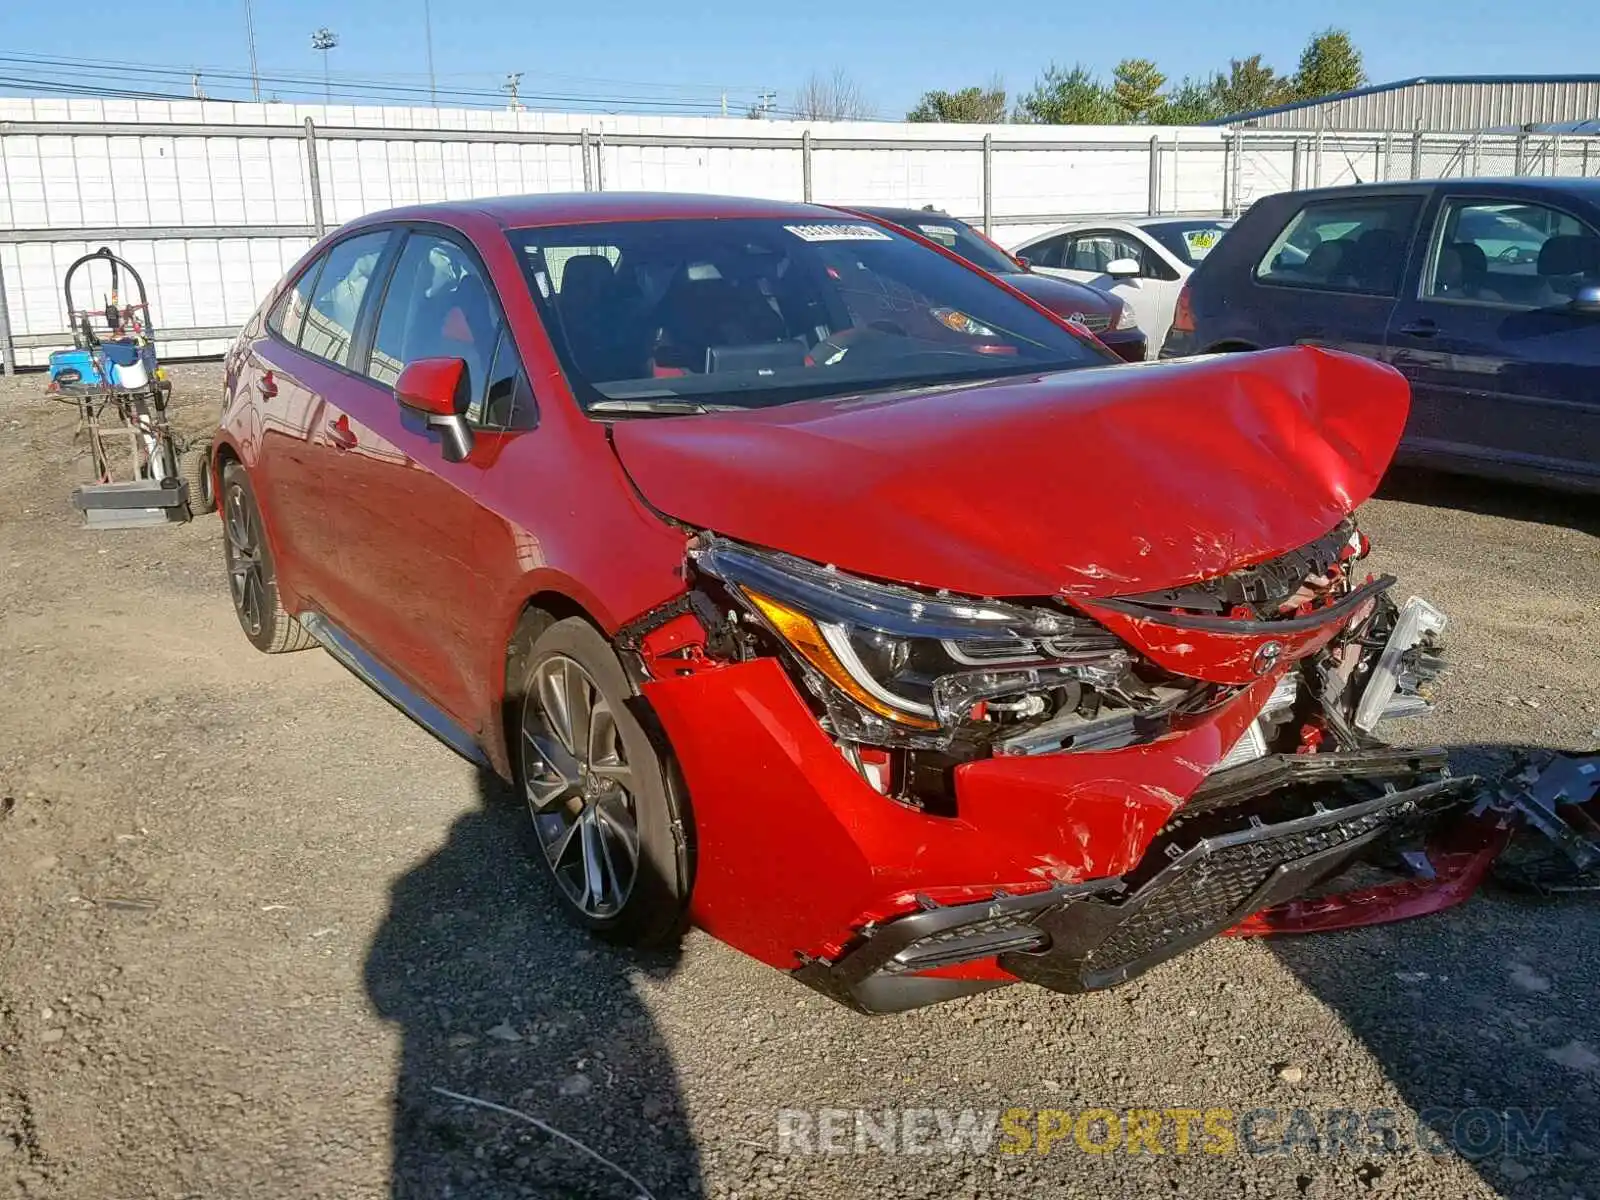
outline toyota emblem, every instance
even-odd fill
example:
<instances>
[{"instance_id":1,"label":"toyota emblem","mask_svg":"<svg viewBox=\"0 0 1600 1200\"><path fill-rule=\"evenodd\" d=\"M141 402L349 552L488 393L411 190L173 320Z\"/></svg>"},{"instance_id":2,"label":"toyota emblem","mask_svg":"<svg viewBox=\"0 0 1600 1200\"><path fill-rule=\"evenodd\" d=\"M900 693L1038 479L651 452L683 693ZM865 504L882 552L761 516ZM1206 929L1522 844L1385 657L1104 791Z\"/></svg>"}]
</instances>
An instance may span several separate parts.
<instances>
[{"instance_id":1,"label":"toyota emblem","mask_svg":"<svg viewBox=\"0 0 1600 1200\"><path fill-rule=\"evenodd\" d=\"M1258 676L1266 675L1275 668L1283 652L1283 644L1275 640L1262 643L1255 653L1251 664L1253 672Z\"/></svg>"}]
</instances>

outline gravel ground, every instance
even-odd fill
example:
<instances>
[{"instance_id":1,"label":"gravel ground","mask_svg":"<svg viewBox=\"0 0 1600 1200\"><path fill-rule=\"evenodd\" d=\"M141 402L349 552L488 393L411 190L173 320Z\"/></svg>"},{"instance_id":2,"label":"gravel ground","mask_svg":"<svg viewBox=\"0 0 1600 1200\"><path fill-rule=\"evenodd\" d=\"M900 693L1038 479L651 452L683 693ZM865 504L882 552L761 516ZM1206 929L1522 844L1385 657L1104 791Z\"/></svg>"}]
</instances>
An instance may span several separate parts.
<instances>
[{"instance_id":1,"label":"gravel ground","mask_svg":"<svg viewBox=\"0 0 1600 1200\"><path fill-rule=\"evenodd\" d=\"M522 817L501 792L319 652L261 657L240 636L228 603L214 518L160 530L87 533L67 503L75 473L71 412L40 400L38 375L0 382L0 1092L0 1193L31 1197L623 1197L637 1193L582 1154L518 1118L449 1101L435 1087L514 1107L579 1138L637 1176L654 1196L1191 1196L1600 1197L1600 1034L1595 903L1530 904L1487 893L1448 915L1388 928L1279 943L1218 941L1111 993L1073 999L1022 986L894 1018L859 1018L697 933L674 955L641 960L589 942L566 927L529 859ZM1467 756L1514 746L1592 747L1600 733L1600 664L1595 645L1600 549L1595 505L1407 475L1362 514L1381 566L1452 613L1453 674L1438 714L1398 735L1462 746ZM778 1110L1001 1109L1276 1109L1255 1126L1269 1154L1178 1151L1170 1124L1160 1153L1086 1153L1068 1136L1047 1154L983 1152L780 1154ZM1416 1114L1438 1108L1555 1110L1563 1125L1551 1152L1419 1153ZM1325 1131L1330 1109L1393 1110L1402 1150L1310 1144L1294 1108ZM202 430L214 412L215 366L177 369L182 423Z\"/></svg>"}]
</instances>

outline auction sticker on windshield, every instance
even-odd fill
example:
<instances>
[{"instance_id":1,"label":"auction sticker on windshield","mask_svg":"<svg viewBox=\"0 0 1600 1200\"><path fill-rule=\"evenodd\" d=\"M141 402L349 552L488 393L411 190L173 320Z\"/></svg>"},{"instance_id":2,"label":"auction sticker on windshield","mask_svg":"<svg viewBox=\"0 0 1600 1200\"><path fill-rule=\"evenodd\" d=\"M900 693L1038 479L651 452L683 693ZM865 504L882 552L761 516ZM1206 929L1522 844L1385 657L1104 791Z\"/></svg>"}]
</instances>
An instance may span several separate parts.
<instances>
[{"instance_id":1,"label":"auction sticker on windshield","mask_svg":"<svg viewBox=\"0 0 1600 1200\"><path fill-rule=\"evenodd\" d=\"M806 224L783 226L787 231L808 242L827 242L865 240L892 240L889 234L874 226L866 224Z\"/></svg>"},{"instance_id":2,"label":"auction sticker on windshield","mask_svg":"<svg viewBox=\"0 0 1600 1200\"><path fill-rule=\"evenodd\" d=\"M917 227L926 237L948 248L954 248L958 240L958 232L954 227L947 225L936 225L922 224Z\"/></svg>"},{"instance_id":3,"label":"auction sticker on windshield","mask_svg":"<svg viewBox=\"0 0 1600 1200\"><path fill-rule=\"evenodd\" d=\"M1202 260L1220 240L1223 231L1215 228L1184 230L1183 236L1190 258L1196 261Z\"/></svg>"}]
</instances>

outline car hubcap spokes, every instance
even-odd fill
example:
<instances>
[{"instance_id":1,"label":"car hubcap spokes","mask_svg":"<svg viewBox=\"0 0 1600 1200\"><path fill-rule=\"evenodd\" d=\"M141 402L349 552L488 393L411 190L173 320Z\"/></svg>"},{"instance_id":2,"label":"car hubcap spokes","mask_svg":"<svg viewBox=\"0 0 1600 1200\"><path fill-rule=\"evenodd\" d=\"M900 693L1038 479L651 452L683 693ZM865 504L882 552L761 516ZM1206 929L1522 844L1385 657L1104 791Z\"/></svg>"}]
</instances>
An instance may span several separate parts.
<instances>
[{"instance_id":1,"label":"car hubcap spokes","mask_svg":"<svg viewBox=\"0 0 1600 1200\"><path fill-rule=\"evenodd\" d=\"M226 556L235 606L244 627L253 635L261 632L265 603L265 581L257 525L252 507L242 488L235 484L228 492L225 525Z\"/></svg>"},{"instance_id":2,"label":"car hubcap spokes","mask_svg":"<svg viewBox=\"0 0 1600 1200\"><path fill-rule=\"evenodd\" d=\"M524 779L536 832L556 879L571 902L592 917L614 916L628 900L638 871L639 845L632 775L610 705L580 663L556 654L536 667L522 718Z\"/></svg>"}]
</instances>

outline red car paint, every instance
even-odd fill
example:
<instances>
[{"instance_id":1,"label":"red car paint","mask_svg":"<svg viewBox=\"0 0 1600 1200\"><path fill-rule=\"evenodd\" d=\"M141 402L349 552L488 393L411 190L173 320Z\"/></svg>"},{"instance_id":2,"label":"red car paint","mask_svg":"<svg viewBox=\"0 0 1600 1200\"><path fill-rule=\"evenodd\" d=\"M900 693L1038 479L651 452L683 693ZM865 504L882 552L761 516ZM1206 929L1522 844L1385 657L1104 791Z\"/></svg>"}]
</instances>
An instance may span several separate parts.
<instances>
[{"instance_id":1,"label":"red car paint","mask_svg":"<svg viewBox=\"0 0 1600 1200\"><path fill-rule=\"evenodd\" d=\"M996 886L1013 889L1122 873L1133 864L1157 829L1221 758L1260 708L1274 681L1266 678L1193 726L1154 743L1117 751L988 760L957 769L962 817L940 822L885 800L848 767L775 661L766 660L648 684L642 689L668 733L692 791L701 858L693 905L694 920L713 935L776 967L793 967L796 954L831 955L865 919L914 909L917 893L986 895ZM759 780L759 803L752 803L751 780Z\"/></svg>"},{"instance_id":2,"label":"red car paint","mask_svg":"<svg viewBox=\"0 0 1600 1200\"><path fill-rule=\"evenodd\" d=\"M1405 420L1407 389L1397 371L1365 360L1304 347L1250 356L1089 371L896 395L817 401L676 421L618 425L614 435L619 457L649 503L678 520L862 574L979 595L1096 597L1139 593L1220 575L1308 542L1339 522L1374 491Z\"/></svg>"},{"instance_id":3,"label":"red car paint","mask_svg":"<svg viewBox=\"0 0 1600 1200\"><path fill-rule=\"evenodd\" d=\"M1227 934L1240 937L1328 932L1411 919L1462 904L1475 893L1508 843L1513 830L1499 818L1487 816L1457 823L1427 847L1433 877L1426 881L1403 880L1317 898L1298 900L1256 913Z\"/></svg>"},{"instance_id":4,"label":"red car paint","mask_svg":"<svg viewBox=\"0 0 1600 1200\"><path fill-rule=\"evenodd\" d=\"M360 219L328 239L380 228L442 229L471 244L492 283L538 403L537 429L480 434L463 462L445 462L437 438L401 411L391 389L288 347L264 327L280 284L232 350L215 466L239 462L253 480L286 609L323 614L467 730L499 773L513 774L502 722L507 648L527 607L585 616L608 636L686 593L690 533L698 528L884 580L983 596L1065 598L1154 660L1193 678L1243 685L1204 711L1175 718L1168 733L1125 749L985 758L955 768L956 816L933 816L881 796L841 755L789 671L773 656L730 664L710 651L703 623L684 613L652 630L639 645L643 699L661 723L687 783L699 852L691 915L713 935L777 968L839 955L866 928L926 906L1030 892L1125 873L1256 718L1285 669L1335 636L1356 614L1342 608L1281 634L1181 628L1156 613L1132 617L1103 602L1211 578L1292 550L1329 531L1374 490L1406 420L1406 386L1393 370L1311 348L1131 369L1121 367L683 418L604 422L583 413L545 331L505 229L589 221L759 216L831 220L828 209L703 197L588 195L523 198L402 210ZM930 978L1009 979L993 957L925 972ZM1281 643L1263 666L1263 643Z\"/></svg>"}]
</instances>

